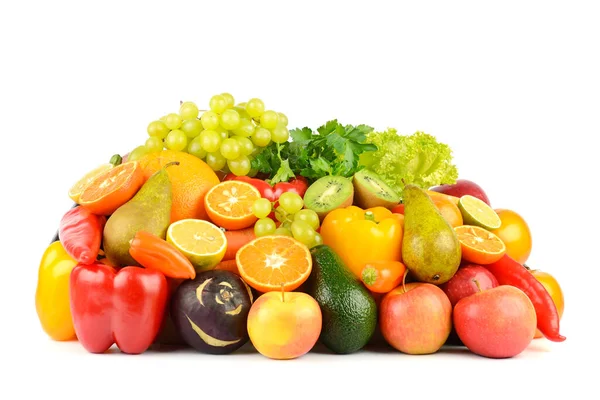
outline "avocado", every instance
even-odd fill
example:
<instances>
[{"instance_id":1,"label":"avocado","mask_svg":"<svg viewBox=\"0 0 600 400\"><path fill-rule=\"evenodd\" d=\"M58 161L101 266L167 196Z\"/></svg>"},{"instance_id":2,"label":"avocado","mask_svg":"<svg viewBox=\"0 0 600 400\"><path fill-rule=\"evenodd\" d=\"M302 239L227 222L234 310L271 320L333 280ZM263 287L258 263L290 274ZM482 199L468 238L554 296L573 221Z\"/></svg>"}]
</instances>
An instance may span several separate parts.
<instances>
[{"instance_id":1,"label":"avocado","mask_svg":"<svg viewBox=\"0 0 600 400\"><path fill-rule=\"evenodd\" d=\"M377 324L377 307L374 299L366 288L348 268L332 248L326 245L318 245L311 249L313 264L311 274L302 289L316 300L322 311L322 328L320 340L328 349L337 354L347 354L355 352L363 348L369 341L373 335Z\"/></svg>"}]
</instances>

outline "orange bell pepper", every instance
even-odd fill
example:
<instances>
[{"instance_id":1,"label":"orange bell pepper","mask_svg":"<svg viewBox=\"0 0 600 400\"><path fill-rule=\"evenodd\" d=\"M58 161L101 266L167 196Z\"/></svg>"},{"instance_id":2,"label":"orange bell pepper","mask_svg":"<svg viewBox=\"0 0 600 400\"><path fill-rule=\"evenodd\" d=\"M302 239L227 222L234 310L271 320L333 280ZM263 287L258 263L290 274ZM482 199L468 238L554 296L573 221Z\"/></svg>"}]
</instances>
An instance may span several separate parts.
<instances>
[{"instance_id":1,"label":"orange bell pepper","mask_svg":"<svg viewBox=\"0 0 600 400\"><path fill-rule=\"evenodd\" d=\"M331 247L342 259L348 268L360 279L362 269L367 263L377 261L401 261L401 254L403 231L402 216L397 216L384 207L377 207L364 209L354 206L336 209L326 215L319 232L323 239L323 243Z\"/></svg>"}]
</instances>

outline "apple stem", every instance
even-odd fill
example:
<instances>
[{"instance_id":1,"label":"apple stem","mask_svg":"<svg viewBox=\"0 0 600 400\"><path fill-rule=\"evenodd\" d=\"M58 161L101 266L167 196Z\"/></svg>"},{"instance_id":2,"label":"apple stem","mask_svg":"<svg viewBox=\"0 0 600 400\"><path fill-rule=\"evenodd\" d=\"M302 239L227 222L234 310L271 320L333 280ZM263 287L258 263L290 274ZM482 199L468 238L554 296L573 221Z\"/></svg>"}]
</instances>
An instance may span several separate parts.
<instances>
[{"instance_id":1,"label":"apple stem","mask_svg":"<svg viewBox=\"0 0 600 400\"><path fill-rule=\"evenodd\" d=\"M402 284L404 292L406 292L406 286L405 284L406 278L408 274L409 270L407 268L403 276Z\"/></svg>"},{"instance_id":2,"label":"apple stem","mask_svg":"<svg viewBox=\"0 0 600 400\"><path fill-rule=\"evenodd\" d=\"M285 294L284 287L284 283L282 283L281 286L281 290L282 302L286 302L285 301L284 292Z\"/></svg>"},{"instance_id":3,"label":"apple stem","mask_svg":"<svg viewBox=\"0 0 600 400\"><path fill-rule=\"evenodd\" d=\"M178 161L172 161L170 162L166 164L165 164L163 168L165 168L165 169L169 167L170 166L174 165L178 165L181 163Z\"/></svg>"},{"instance_id":4,"label":"apple stem","mask_svg":"<svg viewBox=\"0 0 600 400\"><path fill-rule=\"evenodd\" d=\"M477 279L475 279L471 280L475 283L480 293L481 291L482 293L482 290L479 283Z\"/></svg>"}]
</instances>

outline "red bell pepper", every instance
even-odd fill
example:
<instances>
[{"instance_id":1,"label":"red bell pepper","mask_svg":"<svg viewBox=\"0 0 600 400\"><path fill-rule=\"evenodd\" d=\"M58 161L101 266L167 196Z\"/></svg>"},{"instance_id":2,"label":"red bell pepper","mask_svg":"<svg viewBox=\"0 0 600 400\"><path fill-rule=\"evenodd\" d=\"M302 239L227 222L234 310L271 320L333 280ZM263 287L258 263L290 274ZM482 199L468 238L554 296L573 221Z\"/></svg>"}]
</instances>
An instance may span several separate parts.
<instances>
[{"instance_id":1,"label":"red bell pepper","mask_svg":"<svg viewBox=\"0 0 600 400\"><path fill-rule=\"evenodd\" d=\"M95 262L99 252L103 233L104 226L106 222L106 217L93 214L85 208L77 206L71 209L62 217L59 227L59 238L66 252L74 259L78 262L84 264L91 264Z\"/></svg>"},{"instance_id":2,"label":"red bell pepper","mask_svg":"<svg viewBox=\"0 0 600 400\"><path fill-rule=\"evenodd\" d=\"M495 277L500 285L510 285L518 288L525 292L531 301L536 312L537 320L537 327L542 334L548 339L555 342L563 342L566 338L559 333L560 328L559 324L560 318L555 304L550 295L543 285L528 271L526 267L511 258L505 254L500 260L492 264L484 265Z\"/></svg>"},{"instance_id":3,"label":"red bell pepper","mask_svg":"<svg viewBox=\"0 0 600 400\"><path fill-rule=\"evenodd\" d=\"M282 193L289 192L293 192L303 197L308 187L308 182L304 177L300 176L291 179L287 182L280 182L272 186L267 182L263 180L246 176L237 176L230 172L223 180L237 180L246 182L251 184L258 189L262 197L267 199L272 202L277 202Z\"/></svg>"},{"instance_id":4,"label":"red bell pepper","mask_svg":"<svg viewBox=\"0 0 600 400\"><path fill-rule=\"evenodd\" d=\"M161 326L168 298L168 285L166 277L159 271L130 266L122 268L118 272L112 267L98 263L88 265L78 264L72 271L70 277L70 298L71 310L76 336L85 349L92 353L104 353L115 343L122 352L130 354L140 354L147 350L157 335Z\"/></svg>"}]
</instances>

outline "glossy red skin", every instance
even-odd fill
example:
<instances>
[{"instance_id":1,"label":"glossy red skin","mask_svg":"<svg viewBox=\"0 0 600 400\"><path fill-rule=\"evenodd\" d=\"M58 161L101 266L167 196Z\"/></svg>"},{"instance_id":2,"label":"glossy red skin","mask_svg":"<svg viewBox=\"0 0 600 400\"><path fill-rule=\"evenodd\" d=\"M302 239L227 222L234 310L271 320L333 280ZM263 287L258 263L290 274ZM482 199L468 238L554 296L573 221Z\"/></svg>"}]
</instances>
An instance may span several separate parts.
<instances>
[{"instance_id":1,"label":"glossy red skin","mask_svg":"<svg viewBox=\"0 0 600 400\"><path fill-rule=\"evenodd\" d=\"M474 353L489 358L509 358L517 355L524 351L533 339L536 329L536 315L533 305L525 293L519 289L508 285L502 285L461 299L454 308L453 315L453 325L460 339L467 348Z\"/></svg>"},{"instance_id":2,"label":"glossy red skin","mask_svg":"<svg viewBox=\"0 0 600 400\"><path fill-rule=\"evenodd\" d=\"M495 277L490 271L483 267L475 264L471 264L460 268L450 280L439 287L445 292L453 307L457 304L459 300L470 295L499 286L497 279ZM479 289L475 282L476 280L479 285Z\"/></svg>"},{"instance_id":3,"label":"glossy red skin","mask_svg":"<svg viewBox=\"0 0 600 400\"><path fill-rule=\"evenodd\" d=\"M292 179L287 182L280 182L272 186L265 181L257 178L253 178L246 176L237 176L231 173L229 173L224 179L224 181L231 180L237 180L246 182L251 184L257 188L261 194L261 197L265 198L272 202L276 202L283 193L288 192L292 192L296 193L300 196L303 197L308 187L308 182L305 178L300 176Z\"/></svg>"},{"instance_id":4,"label":"glossy red skin","mask_svg":"<svg viewBox=\"0 0 600 400\"><path fill-rule=\"evenodd\" d=\"M75 330L78 340L86 350L92 353L104 353L115 343L122 352L130 354L140 354L147 350L153 342L161 327L169 292L169 285L164 275L158 271L135 267L125 267L116 272L114 268L103 264L82 265L78 264L73 270L70 277L70 286L71 308Z\"/></svg>"},{"instance_id":5,"label":"glossy red skin","mask_svg":"<svg viewBox=\"0 0 600 400\"><path fill-rule=\"evenodd\" d=\"M394 213L400 214L404 215L404 209L405 205L403 204L399 204L397 205L391 209L391 212Z\"/></svg>"},{"instance_id":6,"label":"glossy red skin","mask_svg":"<svg viewBox=\"0 0 600 400\"><path fill-rule=\"evenodd\" d=\"M484 191L479 185L472 181L464 179L459 179L455 184L449 185L441 185L431 188L430 190L461 198L464 195L470 195L479 198L490 206L490 201L487 195Z\"/></svg>"}]
</instances>

